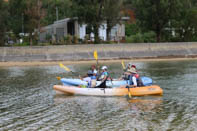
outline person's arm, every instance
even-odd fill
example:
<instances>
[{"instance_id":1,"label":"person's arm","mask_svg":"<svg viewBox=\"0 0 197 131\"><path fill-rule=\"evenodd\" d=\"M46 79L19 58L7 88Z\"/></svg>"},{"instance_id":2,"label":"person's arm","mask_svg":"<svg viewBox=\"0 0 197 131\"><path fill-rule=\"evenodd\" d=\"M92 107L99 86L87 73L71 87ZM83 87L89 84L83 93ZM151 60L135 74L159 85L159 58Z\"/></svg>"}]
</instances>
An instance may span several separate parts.
<instances>
[{"instance_id":1,"label":"person's arm","mask_svg":"<svg viewBox=\"0 0 197 131\"><path fill-rule=\"evenodd\" d=\"M124 72L124 75L131 75L131 73L129 72Z\"/></svg>"}]
</instances>

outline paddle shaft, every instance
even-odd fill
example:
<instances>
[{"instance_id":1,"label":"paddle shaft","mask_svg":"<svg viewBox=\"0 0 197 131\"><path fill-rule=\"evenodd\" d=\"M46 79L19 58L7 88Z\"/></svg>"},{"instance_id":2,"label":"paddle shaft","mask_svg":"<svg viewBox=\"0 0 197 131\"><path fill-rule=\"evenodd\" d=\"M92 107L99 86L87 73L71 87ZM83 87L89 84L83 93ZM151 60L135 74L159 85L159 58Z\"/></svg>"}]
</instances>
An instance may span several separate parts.
<instances>
[{"instance_id":1,"label":"paddle shaft","mask_svg":"<svg viewBox=\"0 0 197 131\"><path fill-rule=\"evenodd\" d=\"M128 85L128 91L129 95L128 93L130 99L131 97L130 87Z\"/></svg>"}]
</instances>

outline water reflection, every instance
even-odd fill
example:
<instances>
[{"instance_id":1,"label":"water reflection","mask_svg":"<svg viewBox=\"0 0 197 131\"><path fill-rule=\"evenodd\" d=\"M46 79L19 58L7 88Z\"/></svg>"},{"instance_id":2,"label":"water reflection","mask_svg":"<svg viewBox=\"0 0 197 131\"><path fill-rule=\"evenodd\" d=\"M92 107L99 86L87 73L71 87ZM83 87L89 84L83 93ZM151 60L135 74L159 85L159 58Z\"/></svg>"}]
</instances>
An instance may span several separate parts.
<instances>
[{"instance_id":1,"label":"water reflection","mask_svg":"<svg viewBox=\"0 0 197 131\"><path fill-rule=\"evenodd\" d=\"M163 102L162 97L147 97L149 98L145 97L145 98L143 97L141 98L133 98L127 101L130 103L132 111L133 110L141 111L143 112L147 112L154 111L154 109L156 109L160 108L160 104L161 106Z\"/></svg>"}]
</instances>

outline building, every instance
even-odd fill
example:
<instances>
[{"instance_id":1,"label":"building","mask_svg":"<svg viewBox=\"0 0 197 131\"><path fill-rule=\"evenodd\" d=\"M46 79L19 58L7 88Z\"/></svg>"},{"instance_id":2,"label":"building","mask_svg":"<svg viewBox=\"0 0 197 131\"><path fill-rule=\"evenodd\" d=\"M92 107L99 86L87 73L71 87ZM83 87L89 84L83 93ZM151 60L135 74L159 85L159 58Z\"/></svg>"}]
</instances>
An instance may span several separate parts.
<instances>
[{"instance_id":1,"label":"building","mask_svg":"<svg viewBox=\"0 0 197 131\"><path fill-rule=\"evenodd\" d=\"M84 40L87 34L92 42L94 39L94 34L92 33L89 34L87 30L87 25L85 24L79 24L79 23L77 18L66 18L61 20L56 21L52 24L42 28L39 36L40 42L44 42L47 40L47 36L51 36L53 40L59 41L60 40L64 37L68 36L69 35L73 36L77 36L79 39ZM111 29L110 39L115 41L120 40L125 38L125 25L123 21L129 20L128 19L127 17L123 17L122 20L121 24L118 24ZM99 29L99 37L104 41L106 41L107 37L107 33L106 28L107 30L107 26L106 22L103 22Z\"/></svg>"}]
</instances>

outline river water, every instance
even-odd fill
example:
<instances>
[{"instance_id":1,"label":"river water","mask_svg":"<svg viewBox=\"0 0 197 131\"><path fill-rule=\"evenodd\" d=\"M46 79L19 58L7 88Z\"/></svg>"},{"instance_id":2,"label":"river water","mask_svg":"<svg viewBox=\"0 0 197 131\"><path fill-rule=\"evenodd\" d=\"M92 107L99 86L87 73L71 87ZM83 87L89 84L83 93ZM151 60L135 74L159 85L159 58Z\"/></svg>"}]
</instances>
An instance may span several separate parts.
<instances>
[{"instance_id":1,"label":"river water","mask_svg":"<svg viewBox=\"0 0 197 131\"><path fill-rule=\"evenodd\" d=\"M66 72L58 66L43 66L21 67L16 67L0 68L0 131L7 130L72 130L76 131L83 130L100 130L104 131L133 130L160 131L173 130L177 131L186 130L191 131L196 130L197 124L197 60L186 60L184 61L166 61L144 62L134 62L139 70L141 75L152 77L155 84L160 85L164 92L163 96L132 97L130 100L128 97L108 97L74 96L68 96L55 93L52 88L54 84L61 84L57 79L56 81L56 76L67 77L76 77L78 76ZM106 63L112 76L115 78L119 77L122 72L121 65L120 63ZM84 75L90 65L91 64L77 64L75 65L67 65L74 71Z\"/></svg>"}]
</instances>

